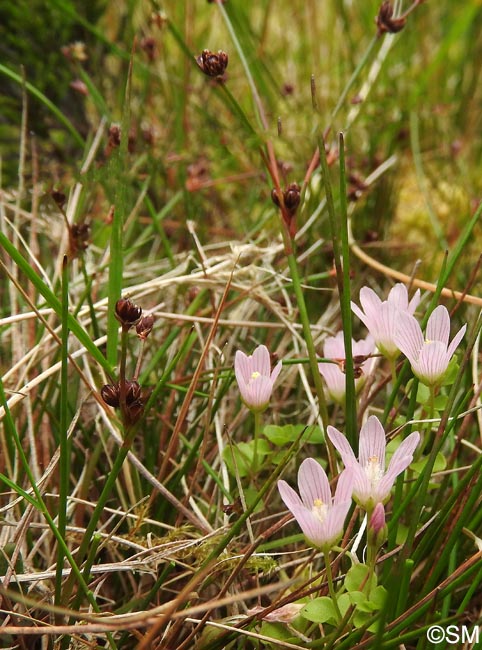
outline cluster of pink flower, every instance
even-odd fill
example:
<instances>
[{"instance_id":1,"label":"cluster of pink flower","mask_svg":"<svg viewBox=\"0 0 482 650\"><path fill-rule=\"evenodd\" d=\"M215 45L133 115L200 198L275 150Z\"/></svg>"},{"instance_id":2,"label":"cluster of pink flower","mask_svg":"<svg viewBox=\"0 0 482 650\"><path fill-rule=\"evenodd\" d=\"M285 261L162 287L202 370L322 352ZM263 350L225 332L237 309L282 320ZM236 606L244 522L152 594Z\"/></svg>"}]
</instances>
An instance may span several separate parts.
<instances>
[{"instance_id":1,"label":"cluster of pink flower","mask_svg":"<svg viewBox=\"0 0 482 650\"><path fill-rule=\"evenodd\" d=\"M389 499L395 480L412 462L414 452L420 441L420 435L416 430L401 442L385 470L386 434L377 416L370 416L360 430L358 461L345 435L333 427L328 425L326 434L340 455L345 467L339 476L334 497L332 497L328 477L320 464L311 457L301 463L298 474L299 494L282 479L277 484L282 499L297 521L310 544L327 552L342 538L345 520L353 499L366 511L373 534L385 527L384 505ZM414 374L425 384L432 387L439 385L446 374L451 359L466 330L466 324L461 328L450 343L450 317L445 306L437 306L428 319L425 336L413 314L420 301L420 291L416 292L409 303L407 289L402 283L392 288L386 301L381 301L372 289L365 287L359 292L363 311L353 302L351 307L370 332L365 340L352 343L354 357L360 356L366 359L360 365L363 372L356 379L357 389L363 382L364 374L370 370L370 356L376 347L382 355L393 361L402 352L409 360ZM281 370L281 361L272 370L268 348L261 344L250 357L238 350L235 359L235 373L243 402L254 412L261 412L268 406L275 382ZM323 362L319 367L334 401L342 402L345 394L345 375L337 364ZM343 333L339 332L336 336L326 339L324 347L324 356L339 361L345 358Z\"/></svg>"}]
</instances>

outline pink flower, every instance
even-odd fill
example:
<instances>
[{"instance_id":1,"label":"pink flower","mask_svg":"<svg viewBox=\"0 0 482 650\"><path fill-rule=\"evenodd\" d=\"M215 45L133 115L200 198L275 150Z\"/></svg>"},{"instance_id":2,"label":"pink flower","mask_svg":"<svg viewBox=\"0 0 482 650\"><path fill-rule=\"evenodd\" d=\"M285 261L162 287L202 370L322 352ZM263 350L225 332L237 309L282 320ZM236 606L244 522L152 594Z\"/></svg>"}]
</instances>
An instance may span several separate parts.
<instances>
[{"instance_id":1,"label":"pink flower","mask_svg":"<svg viewBox=\"0 0 482 650\"><path fill-rule=\"evenodd\" d=\"M241 351L236 352L234 365L237 382L243 400L247 407L253 411L263 411L268 405L273 389L274 384L281 370L282 364L281 360L271 371L271 364L269 352L265 345L260 345L254 351L252 356L248 356Z\"/></svg>"},{"instance_id":2,"label":"pink flower","mask_svg":"<svg viewBox=\"0 0 482 650\"><path fill-rule=\"evenodd\" d=\"M439 306L433 310L428 320L424 338L420 325L414 317L408 314L402 314L400 318L395 339L399 348L408 359L415 375L426 385L433 386L441 382L445 376L450 360L466 331L466 324L460 329L449 345L450 327L450 318L447 309L443 306Z\"/></svg>"},{"instance_id":3,"label":"pink flower","mask_svg":"<svg viewBox=\"0 0 482 650\"><path fill-rule=\"evenodd\" d=\"M328 392L333 400L338 403L343 404L345 399L346 380L346 376L338 364L323 362L318 365L320 373L323 376L327 386ZM342 362L346 359L343 331L339 331L334 337L329 337L325 340L323 350L323 356L328 359L333 359ZM375 345L373 337L369 334L365 340L356 341L352 339L352 353L354 358L359 357L368 357L373 353ZM355 378L355 387L358 392L364 383L373 363L373 359L368 359L356 367L362 371L360 376Z\"/></svg>"},{"instance_id":4,"label":"pink flower","mask_svg":"<svg viewBox=\"0 0 482 650\"><path fill-rule=\"evenodd\" d=\"M380 352L389 359L395 359L399 353L399 349L395 341L395 336L400 313L413 314L420 301L420 293L418 289L409 303L407 288L401 283L397 283L391 290L386 301L382 301L372 289L364 286L360 291L360 301L363 311L352 301L351 305L353 311L365 325L372 336Z\"/></svg>"},{"instance_id":5,"label":"pink flower","mask_svg":"<svg viewBox=\"0 0 482 650\"><path fill-rule=\"evenodd\" d=\"M334 498L332 499L330 487L326 473L318 462L311 458L306 458L298 470L298 484L300 495L283 480L278 481L278 489L285 504L295 517L309 543L313 546L327 551L338 542L343 533L344 522L350 507L353 488L353 474L351 470L345 470L340 474Z\"/></svg>"},{"instance_id":6,"label":"pink flower","mask_svg":"<svg viewBox=\"0 0 482 650\"><path fill-rule=\"evenodd\" d=\"M327 435L341 456L346 468L352 470L354 475L354 482L353 495L356 501L368 511L372 511L377 503L386 503L390 496L390 492L396 477L404 471L413 460L413 453L420 440L419 432L413 432L402 442L393 455L385 473L385 461L386 439L384 429L376 416L370 416L361 429L359 441L359 459L357 460L345 436L335 428L331 426L327 426Z\"/></svg>"}]
</instances>

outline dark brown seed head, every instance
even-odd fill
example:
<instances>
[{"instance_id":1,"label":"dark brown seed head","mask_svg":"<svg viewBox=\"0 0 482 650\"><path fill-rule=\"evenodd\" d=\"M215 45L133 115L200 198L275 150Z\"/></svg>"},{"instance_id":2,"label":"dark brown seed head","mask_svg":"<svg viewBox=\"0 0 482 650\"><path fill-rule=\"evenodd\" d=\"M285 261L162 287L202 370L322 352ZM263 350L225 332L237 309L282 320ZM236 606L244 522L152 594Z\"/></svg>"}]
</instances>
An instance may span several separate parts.
<instances>
[{"instance_id":1,"label":"dark brown seed head","mask_svg":"<svg viewBox=\"0 0 482 650\"><path fill-rule=\"evenodd\" d=\"M281 202L279 197L278 192L276 188L273 188L271 192L271 198L273 202L277 207L281 207Z\"/></svg>"},{"instance_id":2,"label":"dark brown seed head","mask_svg":"<svg viewBox=\"0 0 482 650\"><path fill-rule=\"evenodd\" d=\"M119 125L114 124L109 128L108 135L108 143L112 148L120 146L121 138L121 130Z\"/></svg>"},{"instance_id":3,"label":"dark brown seed head","mask_svg":"<svg viewBox=\"0 0 482 650\"><path fill-rule=\"evenodd\" d=\"M147 338L151 332L155 321L154 316L150 315L141 317L139 321L136 326L136 332L138 337L143 340Z\"/></svg>"},{"instance_id":4,"label":"dark brown seed head","mask_svg":"<svg viewBox=\"0 0 482 650\"><path fill-rule=\"evenodd\" d=\"M126 393L125 391L126 401L126 405L128 406L139 400L142 396L142 390L138 382L134 380L130 381L125 382Z\"/></svg>"},{"instance_id":5,"label":"dark brown seed head","mask_svg":"<svg viewBox=\"0 0 482 650\"><path fill-rule=\"evenodd\" d=\"M211 77L219 77L223 75L228 65L228 56L224 51L220 50L216 53L206 49L196 58L196 61L201 70L207 75Z\"/></svg>"},{"instance_id":6,"label":"dark brown seed head","mask_svg":"<svg viewBox=\"0 0 482 650\"><path fill-rule=\"evenodd\" d=\"M87 223L82 223L78 224L72 224L69 230L69 257L73 258L77 256L88 248L90 232L90 225Z\"/></svg>"},{"instance_id":7,"label":"dark brown seed head","mask_svg":"<svg viewBox=\"0 0 482 650\"><path fill-rule=\"evenodd\" d=\"M110 406L115 407L113 408L119 407L120 401L120 390L118 384L112 385L106 384L101 389L101 396L104 402Z\"/></svg>"},{"instance_id":8,"label":"dark brown seed head","mask_svg":"<svg viewBox=\"0 0 482 650\"><path fill-rule=\"evenodd\" d=\"M124 299L122 298L117 301L115 309L116 317L124 328L128 329L137 323L141 317L142 313L142 309L136 305L129 299Z\"/></svg>"},{"instance_id":9,"label":"dark brown seed head","mask_svg":"<svg viewBox=\"0 0 482 650\"><path fill-rule=\"evenodd\" d=\"M60 209L64 207L66 200L66 195L61 191L56 189L52 189L50 193L52 198Z\"/></svg>"},{"instance_id":10,"label":"dark brown seed head","mask_svg":"<svg viewBox=\"0 0 482 650\"><path fill-rule=\"evenodd\" d=\"M389 0L385 0L380 7L379 12L375 20L378 30L378 37L385 33L396 33L402 30L406 23L405 17L393 18L393 8Z\"/></svg>"},{"instance_id":11,"label":"dark brown seed head","mask_svg":"<svg viewBox=\"0 0 482 650\"><path fill-rule=\"evenodd\" d=\"M290 215L294 215L299 205L301 196L300 195L301 187L296 183L291 183L286 189L284 193L284 204Z\"/></svg>"},{"instance_id":12,"label":"dark brown seed head","mask_svg":"<svg viewBox=\"0 0 482 650\"><path fill-rule=\"evenodd\" d=\"M156 58L157 53L157 49L156 40L152 37L146 37L141 40L140 46L147 56L150 62L153 62Z\"/></svg>"}]
</instances>

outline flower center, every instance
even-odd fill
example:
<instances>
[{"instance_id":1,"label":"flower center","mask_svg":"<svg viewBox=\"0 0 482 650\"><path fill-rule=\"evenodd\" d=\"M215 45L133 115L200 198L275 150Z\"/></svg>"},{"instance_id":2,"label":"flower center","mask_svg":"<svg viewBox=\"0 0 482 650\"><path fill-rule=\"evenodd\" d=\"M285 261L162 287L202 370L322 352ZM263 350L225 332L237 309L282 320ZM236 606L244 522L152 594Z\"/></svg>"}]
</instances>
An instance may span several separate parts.
<instances>
[{"instance_id":1,"label":"flower center","mask_svg":"<svg viewBox=\"0 0 482 650\"><path fill-rule=\"evenodd\" d=\"M323 523L326 517L327 512L328 508L326 504L325 505L321 499L315 499L313 503L312 512L314 516L318 518L321 523Z\"/></svg>"},{"instance_id":2,"label":"flower center","mask_svg":"<svg viewBox=\"0 0 482 650\"><path fill-rule=\"evenodd\" d=\"M368 462L365 468L365 471L372 487L376 487L383 475L383 472L378 456L372 456L368 458Z\"/></svg>"},{"instance_id":3,"label":"flower center","mask_svg":"<svg viewBox=\"0 0 482 650\"><path fill-rule=\"evenodd\" d=\"M253 371L251 375L250 381L254 381L255 380L262 375L257 371Z\"/></svg>"}]
</instances>

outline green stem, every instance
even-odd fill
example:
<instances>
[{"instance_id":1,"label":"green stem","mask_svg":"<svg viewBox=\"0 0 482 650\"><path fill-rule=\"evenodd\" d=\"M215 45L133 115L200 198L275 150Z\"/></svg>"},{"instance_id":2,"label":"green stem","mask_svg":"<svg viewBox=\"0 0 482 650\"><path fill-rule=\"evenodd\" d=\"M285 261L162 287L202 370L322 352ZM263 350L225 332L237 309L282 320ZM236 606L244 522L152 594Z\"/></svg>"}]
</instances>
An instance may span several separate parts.
<instances>
[{"instance_id":1,"label":"green stem","mask_svg":"<svg viewBox=\"0 0 482 650\"><path fill-rule=\"evenodd\" d=\"M329 551L324 550L324 555L326 576L329 593L333 603L337 618L337 623L341 622L343 617L339 608L334 588L333 579L329 557Z\"/></svg>"},{"instance_id":2,"label":"green stem","mask_svg":"<svg viewBox=\"0 0 482 650\"><path fill-rule=\"evenodd\" d=\"M261 411L254 411L254 440L253 453L252 470L254 476L258 470L258 442L261 430Z\"/></svg>"}]
</instances>

